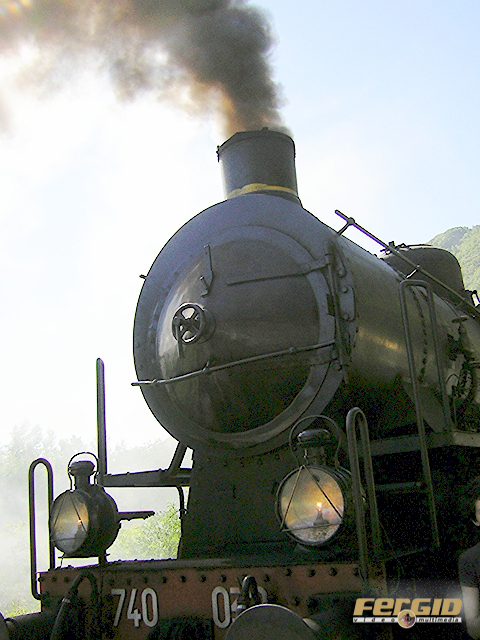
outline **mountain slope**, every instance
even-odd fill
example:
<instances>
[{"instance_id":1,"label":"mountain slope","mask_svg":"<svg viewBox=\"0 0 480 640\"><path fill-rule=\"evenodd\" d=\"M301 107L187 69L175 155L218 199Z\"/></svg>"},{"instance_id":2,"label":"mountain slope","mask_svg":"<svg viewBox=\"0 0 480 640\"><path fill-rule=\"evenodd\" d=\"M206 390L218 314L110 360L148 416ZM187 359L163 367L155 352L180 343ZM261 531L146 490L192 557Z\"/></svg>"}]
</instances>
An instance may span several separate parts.
<instances>
[{"instance_id":1,"label":"mountain slope","mask_svg":"<svg viewBox=\"0 0 480 640\"><path fill-rule=\"evenodd\" d=\"M477 225L472 228L464 227L454 227L434 237L428 244L448 250L456 256L459 261L461 266L466 289L473 290L480 290L480 225Z\"/></svg>"}]
</instances>

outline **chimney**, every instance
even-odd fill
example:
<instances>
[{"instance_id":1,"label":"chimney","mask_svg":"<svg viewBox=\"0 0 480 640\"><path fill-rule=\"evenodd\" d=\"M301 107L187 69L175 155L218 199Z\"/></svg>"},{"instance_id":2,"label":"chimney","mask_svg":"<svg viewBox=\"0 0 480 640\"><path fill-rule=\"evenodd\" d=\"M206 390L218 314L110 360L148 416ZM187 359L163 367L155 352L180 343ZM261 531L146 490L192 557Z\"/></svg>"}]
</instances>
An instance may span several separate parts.
<instances>
[{"instance_id":1,"label":"chimney","mask_svg":"<svg viewBox=\"0 0 480 640\"><path fill-rule=\"evenodd\" d=\"M256 131L248 131L236 133L225 142L217 148L217 154L222 170L226 199L246 194L255 193L269 194L289 199L300 204L297 192L297 186L295 164L295 147L292 138L282 133L264 128Z\"/></svg>"}]
</instances>

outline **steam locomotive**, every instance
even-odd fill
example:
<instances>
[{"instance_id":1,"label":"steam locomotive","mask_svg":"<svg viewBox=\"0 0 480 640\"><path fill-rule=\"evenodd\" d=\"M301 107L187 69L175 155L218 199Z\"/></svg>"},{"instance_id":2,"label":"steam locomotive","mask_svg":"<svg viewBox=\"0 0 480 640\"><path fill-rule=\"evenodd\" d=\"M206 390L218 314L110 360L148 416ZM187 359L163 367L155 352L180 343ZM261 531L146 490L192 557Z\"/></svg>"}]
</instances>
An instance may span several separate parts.
<instances>
[{"instance_id":1,"label":"steam locomotive","mask_svg":"<svg viewBox=\"0 0 480 640\"><path fill-rule=\"evenodd\" d=\"M297 191L294 142L285 134L267 129L237 133L218 148L227 198L197 215L181 228L162 249L145 278L137 306L134 329L134 355L139 387L155 418L179 443L168 469L120 474L107 473L102 364L98 363L98 466L80 457L68 464L73 488L50 502L51 569L36 575L35 515L32 507L32 594L41 601L42 612L1 621L1 638L112 638L116 639L195 638L223 640L368 637L368 625L352 624L353 605L361 595L386 593L397 566L432 566L436 550L451 552L458 543L457 513L465 478L475 474L480 444L480 310L464 286L459 264L452 254L430 246L387 245L338 211L344 223L338 232L328 227L302 207ZM106 487L177 487L180 500L181 540L176 560L109 562L107 554L122 520L147 517L153 512L119 512ZM376 258L343 235L353 225L382 245L382 258ZM67 558L98 558L98 562L82 568L55 568L54 546ZM41 458L30 467L31 496L36 468L44 464L51 482L51 467ZM392 625L376 625L374 637L391 637ZM194 450L191 468L182 466L187 448Z\"/></svg>"}]
</instances>

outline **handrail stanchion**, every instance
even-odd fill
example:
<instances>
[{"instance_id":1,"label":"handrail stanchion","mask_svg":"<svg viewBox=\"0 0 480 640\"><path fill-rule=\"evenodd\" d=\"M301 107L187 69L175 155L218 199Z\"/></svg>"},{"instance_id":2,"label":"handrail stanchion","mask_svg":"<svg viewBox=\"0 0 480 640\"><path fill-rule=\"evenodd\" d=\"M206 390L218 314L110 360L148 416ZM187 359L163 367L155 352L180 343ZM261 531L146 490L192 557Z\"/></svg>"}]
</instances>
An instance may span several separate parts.
<instances>
[{"instance_id":1,"label":"handrail stanchion","mask_svg":"<svg viewBox=\"0 0 480 640\"><path fill-rule=\"evenodd\" d=\"M362 478L360 469L356 427L360 429L364 473L366 485L366 496L369 507L373 557L374 561L382 560L382 545L376 498L375 485L367 420L362 410L356 407L349 411L346 421L346 427L350 465L352 476L352 483L353 497L356 519L357 534L359 549L359 561L362 578L367 581L369 580L369 569L368 546L365 516L365 502L362 490Z\"/></svg>"},{"instance_id":2,"label":"handrail stanchion","mask_svg":"<svg viewBox=\"0 0 480 640\"><path fill-rule=\"evenodd\" d=\"M97 401L97 435L98 459L97 482L99 486L104 486L104 478L107 473L107 455L106 432L105 403L105 376L104 363L102 359L98 358L96 362Z\"/></svg>"},{"instance_id":3,"label":"handrail stanchion","mask_svg":"<svg viewBox=\"0 0 480 640\"><path fill-rule=\"evenodd\" d=\"M45 466L47 473L48 514L48 519L50 523L51 508L53 501L53 472L52 467L48 460L40 458L31 463L29 470L29 518L30 548L31 592L33 597L37 600L41 600L42 596L38 590L37 583L37 564L36 541L35 502L35 481L34 476L37 466L41 464ZM49 570L55 569L55 552L53 543L49 535Z\"/></svg>"}]
</instances>

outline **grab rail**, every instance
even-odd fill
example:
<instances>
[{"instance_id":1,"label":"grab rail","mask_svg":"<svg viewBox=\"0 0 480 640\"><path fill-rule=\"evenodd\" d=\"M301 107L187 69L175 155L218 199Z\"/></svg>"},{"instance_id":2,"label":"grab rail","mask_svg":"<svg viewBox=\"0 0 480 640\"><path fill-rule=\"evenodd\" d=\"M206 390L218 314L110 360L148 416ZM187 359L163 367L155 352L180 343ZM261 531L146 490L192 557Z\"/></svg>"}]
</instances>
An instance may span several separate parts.
<instances>
[{"instance_id":1,"label":"grab rail","mask_svg":"<svg viewBox=\"0 0 480 640\"><path fill-rule=\"evenodd\" d=\"M37 559L36 538L35 505L35 469L41 464L47 469L48 517L50 522L51 507L53 500L53 472L52 467L49 461L43 458L39 458L31 463L29 470L29 522L30 544L30 558L31 592L33 597L37 600L41 600L42 596L38 590L37 583ZM55 569L55 553L53 543L49 536L49 566L50 570Z\"/></svg>"},{"instance_id":2,"label":"grab rail","mask_svg":"<svg viewBox=\"0 0 480 640\"><path fill-rule=\"evenodd\" d=\"M357 534L359 549L359 562L362 579L369 580L368 569L369 564L368 557L368 548L365 518L365 503L362 486L357 439L357 425L360 431L364 472L367 492L367 500L369 508L373 556L376 561L380 560L382 555L382 544L376 496L367 419L361 408L355 407L348 412L346 420L346 427L350 468L352 475L352 485L354 506L356 518Z\"/></svg>"}]
</instances>

